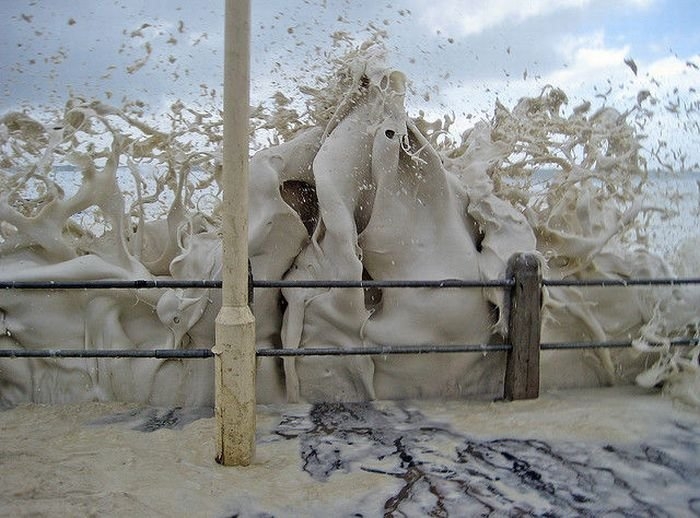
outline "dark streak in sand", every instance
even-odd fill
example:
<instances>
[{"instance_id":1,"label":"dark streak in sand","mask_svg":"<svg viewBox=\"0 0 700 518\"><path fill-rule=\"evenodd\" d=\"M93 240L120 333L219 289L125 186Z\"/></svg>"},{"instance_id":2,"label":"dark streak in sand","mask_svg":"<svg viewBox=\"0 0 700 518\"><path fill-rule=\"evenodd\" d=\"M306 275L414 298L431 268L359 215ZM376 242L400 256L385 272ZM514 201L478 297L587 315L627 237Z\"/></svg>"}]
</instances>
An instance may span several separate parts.
<instances>
[{"instance_id":1,"label":"dark streak in sand","mask_svg":"<svg viewBox=\"0 0 700 518\"><path fill-rule=\"evenodd\" d=\"M661 437L653 441L618 445L560 441L553 443L535 439L503 438L480 440L454 430L448 425L428 421L418 412L396 405L380 409L371 403L334 404L315 404L306 418L295 416L282 420L275 433L284 439L299 438L302 470L321 482L336 473L348 473L358 470L386 475L399 481L398 489L386 497L382 513L386 516L426 515L433 516L490 516L517 515L540 516L598 516L608 513L620 516L674 516L680 512L697 515L700 505L697 490L700 485L700 427L677 424L675 437Z\"/></svg>"}]
</instances>

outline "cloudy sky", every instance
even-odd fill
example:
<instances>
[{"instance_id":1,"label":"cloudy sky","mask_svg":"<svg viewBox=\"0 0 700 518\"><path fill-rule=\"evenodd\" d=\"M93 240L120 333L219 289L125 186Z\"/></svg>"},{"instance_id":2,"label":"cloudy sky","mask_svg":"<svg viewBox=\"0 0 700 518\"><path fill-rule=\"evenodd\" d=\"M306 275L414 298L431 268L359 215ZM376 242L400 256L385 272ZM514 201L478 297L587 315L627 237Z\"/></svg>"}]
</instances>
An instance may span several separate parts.
<instances>
[{"instance_id":1,"label":"cloudy sky","mask_svg":"<svg viewBox=\"0 0 700 518\"><path fill-rule=\"evenodd\" d=\"M491 112L496 98L510 106L523 95L536 95L546 83L564 88L571 100L571 108L585 98L626 108L633 105L640 90L647 89L663 103L696 99L694 88L700 81L700 30L700 3L696 0L417 0L390 1L290 0L252 0L253 32L252 48L253 102L263 101L278 89L295 98L297 84L313 84L313 77L325 70L325 54L342 51L333 42L361 41L380 30L384 34L392 63L407 74L413 86L407 105L413 115L421 108L434 116L453 111L462 122ZM221 92L224 1L126 0L0 0L0 114L12 109L37 109L62 105L71 93L119 102L126 98L144 100L156 112L178 97L197 103L219 102Z\"/></svg>"}]
</instances>

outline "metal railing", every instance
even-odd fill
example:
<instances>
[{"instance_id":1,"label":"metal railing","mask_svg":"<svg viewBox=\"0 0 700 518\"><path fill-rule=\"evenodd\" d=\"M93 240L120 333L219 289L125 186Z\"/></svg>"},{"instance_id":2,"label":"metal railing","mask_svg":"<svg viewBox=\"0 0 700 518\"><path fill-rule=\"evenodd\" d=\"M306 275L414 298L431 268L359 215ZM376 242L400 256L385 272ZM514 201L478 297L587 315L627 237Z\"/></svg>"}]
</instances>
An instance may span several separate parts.
<instances>
[{"instance_id":1,"label":"metal railing","mask_svg":"<svg viewBox=\"0 0 700 518\"><path fill-rule=\"evenodd\" d=\"M566 350L600 348L624 348L633 346L632 340L541 343L539 339L541 297L542 287L595 287L672 286L700 284L700 278L602 279L570 280L542 279L537 258L526 254L517 254L510 261L507 278L498 280L469 280L453 279L431 280L306 280L302 281L274 280L258 280L249 275L249 291L256 289L301 288L377 288L426 288L443 289L498 288L510 290L508 344L455 344L380 345L352 348L325 347L294 349L262 348L255 350L258 357L347 356L356 355L386 355L506 352L508 356L504 394L509 399L523 399L537 397L539 393L539 352L545 350ZM84 290L193 288L220 289L223 283L218 280L197 280L154 279L150 280L36 281L0 281L0 290ZM201 359L214 357L212 349L129 349L97 350L48 348L35 350L19 349L0 349L0 358L143 358L166 359ZM667 341L672 346L698 346L698 338L682 337Z\"/></svg>"},{"instance_id":2,"label":"metal railing","mask_svg":"<svg viewBox=\"0 0 700 518\"><path fill-rule=\"evenodd\" d=\"M254 288L427 288L442 289L499 288L511 291L507 299L508 327L507 344L456 344L382 345L352 348L327 347L292 349L264 348L246 352L252 360L250 368L254 370L254 357L289 357L312 356L422 354L449 353L507 353L502 397L507 400L531 399L539 397L540 373L540 351L632 347L632 341L540 343L543 288L547 286L613 287L700 284L700 278L684 279L653 279L543 280L538 258L531 254L516 254L509 261L506 278L501 280L477 281L449 279L425 281L417 280L302 281L254 280L249 270L248 285L248 300L252 302ZM217 462L229 465L249 465L255 445L255 378L240 373L235 348L247 350L247 346L233 347L229 343L226 354L212 349L121 349L115 350L53 349L32 350L20 349L0 349L0 358L123 358L198 359L215 357L214 374L216 389L215 413L217 417ZM223 282L214 280L104 280L59 282L55 281L0 281L0 290L52 290L197 288L220 289ZM698 346L698 338L680 337L666 343L675 346ZM250 394L252 400L224 399L221 394L237 395L239 391ZM219 368L225 356L228 368Z\"/></svg>"}]
</instances>

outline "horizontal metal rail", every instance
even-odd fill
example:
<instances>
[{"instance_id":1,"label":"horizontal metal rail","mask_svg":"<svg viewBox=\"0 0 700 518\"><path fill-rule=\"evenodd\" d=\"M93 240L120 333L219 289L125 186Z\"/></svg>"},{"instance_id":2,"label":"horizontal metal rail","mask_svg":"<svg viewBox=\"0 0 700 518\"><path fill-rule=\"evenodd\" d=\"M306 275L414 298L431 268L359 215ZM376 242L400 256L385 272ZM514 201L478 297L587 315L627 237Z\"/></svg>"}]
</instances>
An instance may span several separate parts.
<instances>
[{"instance_id":1,"label":"horizontal metal rail","mask_svg":"<svg viewBox=\"0 0 700 518\"><path fill-rule=\"evenodd\" d=\"M566 342L544 343L540 343L540 350L567 350L584 349L607 348L626 348L633 347L633 343L628 340L624 341L602 341L580 342ZM696 346L700 343L700 339L696 338L677 338L669 340L668 345L675 347ZM650 342L649 345L653 347L658 347L665 344L657 342Z\"/></svg>"},{"instance_id":2,"label":"horizontal metal rail","mask_svg":"<svg viewBox=\"0 0 700 518\"><path fill-rule=\"evenodd\" d=\"M275 349L269 348L257 350L256 355L261 356L333 356L356 355L383 355L443 353L465 353L510 351L513 347L509 344L442 345L431 344L427 345L403 346L375 346L351 348L313 348L291 349Z\"/></svg>"},{"instance_id":3,"label":"horizontal metal rail","mask_svg":"<svg viewBox=\"0 0 700 518\"><path fill-rule=\"evenodd\" d=\"M675 285L700 284L700 278L655 278L651 279L600 279L568 280L542 279L542 286L594 286L605 287L620 286L624 287L631 286L641 286L664 285L674 286Z\"/></svg>"},{"instance_id":4,"label":"horizontal metal rail","mask_svg":"<svg viewBox=\"0 0 700 518\"><path fill-rule=\"evenodd\" d=\"M301 280L297 281L279 280L253 280L253 288L460 288L513 287L513 279L491 280L476 280L444 279L442 280L361 280L357 281L347 280L342 281L324 280Z\"/></svg>"},{"instance_id":5,"label":"horizontal metal rail","mask_svg":"<svg viewBox=\"0 0 700 518\"><path fill-rule=\"evenodd\" d=\"M0 358L84 358L88 359L103 358L144 358L167 359L196 359L213 357L213 352L209 349L155 349L145 350L124 349L102 350L60 349L45 349L35 350L13 349L0 349Z\"/></svg>"},{"instance_id":6,"label":"horizontal metal rail","mask_svg":"<svg viewBox=\"0 0 700 518\"><path fill-rule=\"evenodd\" d=\"M0 289L43 290L69 290L92 289L140 289L163 288L215 288L220 289L222 286L222 281L218 280L197 280L152 279L148 280L102 280L80 281L0 281Z\"/></svg>"},{"instance_id":7,"label":"horizontal metal rail","mask_svg":"<svg viewBox=\"0 0 700 518\"><path fill-rule=\"evenodd\" d=\"M295 281L285 280L253 280L253 288L429 288L511 288L515 282L511 279L493 280L476 280L445 279L441 280L302 280ZM81 281L0 281L0 289L41 290L120 289L204 288L209 289L220 289L223 285L221 280L197 280L151 279L149 280L103 280ZM596 287L669 285L668 286L700 284L700 278L658 278L656 279L602 279L570 280L542 279L542 285L553 287L568 287L583 286Z\"/></svg>"},{"instance_id":8,"label":"horizontal metal rail","mask_svg":"<svg viewBox=\"0 0 700 518\"><path fill-rule=\"evenodd\" d=\"M375 346L352 348L339 348L335 347L290 349L262 348L256 351L257 357L341 356L362 355L432 354L437 353L472 353L509 352L513 347L509 344L474 344L452 345L430 344L426 345L400 346ZM167 359L197 359L214 357L211 349L164 349L142 350L120 349L108 350L54 349L31 350L19 349L0 349L0 358L144 358ZM633 346L632 341L599 341L601 342L545 343L540 344L540 350L566 350L604 348L628 348ZM679 338L668 341L670 346L679 347L700 345L700 338ZM651 343L650 346L660 346L660 343Z\"/></svg>"},{"instance_id":9,"label":"horizontal metal rail","mask_svg":"<svg viewBox=\"0 0 700 518\"><path fill-rule=\"evenodd\" d=\"M472 280L445 279L443 280L359 280L355 281L347 280L343 281L333 280L302 280L298 281L280 280L253 280L253 288L472 288L495 287L509 287L513 286L513 281L507 279L490 281ZM0 289L49 290L107 289L194 288L211 288L220 289L223 281L217 280L183 280L163 279L161 280L104 280L82 281L0 281Z\"/></svg>"},{"instance_id":10,"label":"horizontal metal rail","mask_svg":"<svg viewBox=\"0 0 700 518\"><path fill-rule=\"evenodd\" d=\"M436 353L487 352L509 351L513 347L508 344L450 345L429 344L413 346L376 346L352 348L350 349L333 347L319 348L289 349L263 348L256 351L256 355L260 357L326 356L367 355L418 354ZM0 349L0 357L11 358L142 358L175 359L207 358L214 356L210 349L189 349L185 350L169 349L139 350L122 349L112 350L51 349L37 350L11 349Z\"/></svg>"}]
</instances>

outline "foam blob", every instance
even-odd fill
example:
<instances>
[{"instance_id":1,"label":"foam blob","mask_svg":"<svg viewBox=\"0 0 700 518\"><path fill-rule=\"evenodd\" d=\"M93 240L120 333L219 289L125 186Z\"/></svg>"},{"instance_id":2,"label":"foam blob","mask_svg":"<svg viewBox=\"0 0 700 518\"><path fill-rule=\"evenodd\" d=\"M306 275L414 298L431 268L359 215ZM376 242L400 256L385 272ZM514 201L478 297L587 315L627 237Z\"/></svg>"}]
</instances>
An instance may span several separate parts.
<instances>
[{"instance_id":1,"label":"foam blob","mask_svg":"<svg viewBox=\"0 0 700 518\"><path fill-rule=\"evenodd\" d=\"M479 122L458 141L444 145L444 124L407 116L406 78L371 48L348 54L328 88L308 91L313 122L299 123L283 142L258 151L250 161L249 251L253 275L259 279L321 280L400 279L504 279L508 259L517 252L538 253L548 278L565 279L664 277L673 275L672 268L629 237L642 231L640 216L657 208L644 205L639 195L646 176L638 156L639 140L623 115L611 108L562 116L565 93L551 87L509 109L498 103L493 118ZM153 128L131 113L98 103L72 98L59 124L47 126L23 114L9 113L0 120L4 166L0 175L0 278L11 280L219 279L221 270L219 191L221 126L207 115L175 103L172 108L173 131ZM375 345L504 343L508 317L503 289L285 289L258 290L255 300L257 346L269 348L361 348ZM12 348L150 349L211 347L221 297L215 289L5 291L0 300L1 347ZM639 347L626 351L543 353L544 387L592 386L637 380L650 387L697 367L697 356L643 345L689 328L697 318L692 311L679 312L692 298L689 291L669 288L564 288L545 290L543 341L639 339ZM505 361L504 355L428 354L416 356L368 356L259 359L258 401L338 401L432 397L499 397ZM212 405L212 360L3 360L0 364L0 399L5 406L24 401L58 402L114 399L161 405ZM697 401L697 381L675 391ZM287 128L277 113L269 117ZM534 180L544 169L545 183Z\"/></svg>"}]
</instances>

